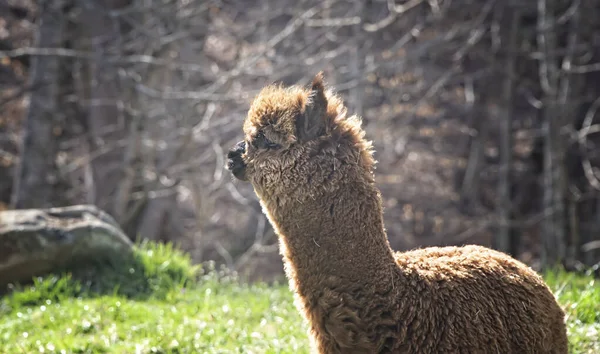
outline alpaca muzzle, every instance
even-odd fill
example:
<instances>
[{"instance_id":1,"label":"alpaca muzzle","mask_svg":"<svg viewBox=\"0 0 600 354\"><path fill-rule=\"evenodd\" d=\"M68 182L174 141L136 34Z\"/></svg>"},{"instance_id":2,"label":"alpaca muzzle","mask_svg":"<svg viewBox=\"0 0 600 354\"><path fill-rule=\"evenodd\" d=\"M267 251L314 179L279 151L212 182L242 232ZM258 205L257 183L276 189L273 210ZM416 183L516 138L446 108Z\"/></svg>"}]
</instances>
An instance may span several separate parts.
<instances>
[{"instance_id":1,"label":"alpaca muzzle","mask_svg":"<svg viewBox=\"0 0 600 354\"><path fill-rule=\"evenodd\" d=\"M242 157L246 150L246 145L245 141L239 141L234 147L230 149L227 155L228 160L227 165L227 169L238 179L243 181L247 181L246 170L246 165Z\"/></svg>"}]
</instances>

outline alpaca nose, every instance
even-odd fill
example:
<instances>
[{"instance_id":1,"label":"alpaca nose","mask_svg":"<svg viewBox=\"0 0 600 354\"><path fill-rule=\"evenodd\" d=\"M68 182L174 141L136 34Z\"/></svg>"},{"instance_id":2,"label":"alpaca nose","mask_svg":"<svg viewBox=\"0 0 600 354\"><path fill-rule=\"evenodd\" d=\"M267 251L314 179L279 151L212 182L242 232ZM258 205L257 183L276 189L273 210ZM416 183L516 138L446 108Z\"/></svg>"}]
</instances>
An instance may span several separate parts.
<instances>
[{"instance_id":1,"label":"alpaca nose","mask_svg":"<svg viewBox=\"0 0 600 354\"><path fill-rule=\"evenodd\" d=\"M228 152L227 157L229 159L240 157L246 150L246 145L245 141L240 141L234 145Z\"/></svg>"},{"instance_id":2,"label":"alpaca nose","mask_svg":"<svg viewBox=\"0 0 600 354\"><path fill-rule=\"evenodd\" d=\"M234 147L230 149L227 155L228 160L227 163L227 169L237 178L243 181L247 181L246 174L246 165L241 156L246 152L246 145L245 141L239 141Z\"/></svg>"}]
</instances>

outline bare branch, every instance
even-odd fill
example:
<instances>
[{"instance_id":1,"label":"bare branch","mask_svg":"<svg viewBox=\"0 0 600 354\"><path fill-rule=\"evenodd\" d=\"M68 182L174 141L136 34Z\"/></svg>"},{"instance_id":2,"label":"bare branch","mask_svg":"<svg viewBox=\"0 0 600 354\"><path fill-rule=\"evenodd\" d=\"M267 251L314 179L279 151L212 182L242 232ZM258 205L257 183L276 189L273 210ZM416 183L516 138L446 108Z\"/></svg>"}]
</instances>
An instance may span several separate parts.
<instances>
[{"instance_id":1,"label":"bare branch","mask_svg":"<svg viewBox=\"0 0 600 354\"><path fill-rule=\"evenodd\" d=\"M306 26L311 27L338 27L351 26L356 25L361 23L360 17L354 16L355 17L341 18L336 18L314 19L310 19L306 20Z\"/></svg>"},{"instance_id":2,"label":"bare branch","mask_svg":"<svg viewBox=\"0 0 600 354\"><path fill-rule=\"evenodd\" d=\"M587 144L587 138L589 134L593 133L592 127L592 123L597 112L600 107L600 97L598 97L592 104L586 113L582 126L582 128L578 134L579 142L581 149L584 149ZM583 166L584 173L588 181L593 188L600 190L600 174L592 167L591 162L584 150L582 154L583 155L582 168Z\"/></svg>"},{"instance_id":3,"label":"bare branch","mask_svg":"<svg viewBox=\"0 0 600 354\"><path fill-rule=\"evenodd\" d=\"M117 65L122 64L149 64L154 66L163 67L167 69L201 73L207 72L205 66L180 62L169 59L163 59L153 56L136 54L134 55L107 55L102 58L109 63ZM93 52L63 48L20 47L12 50L0 51L0 59L5 58L17 58L25 56L51 56L73 58L89 60L93 59Z\"/></svg>"},{"instance_id":4,"label":"bare branch","mask_svg":"<svg viewBox=\"0 0 600 354\"><path fill-rule=\"evenodd\" d=\"M372 24L365 24L363 27L365 31L370 32L376 32L388 26L394 22L398 16L403 14L413 8L421 4L425 0L411 0L401 5L396 5L394 0L387 0L389 14L383 19L376 23Z\"/></svg>"}]
</instances>

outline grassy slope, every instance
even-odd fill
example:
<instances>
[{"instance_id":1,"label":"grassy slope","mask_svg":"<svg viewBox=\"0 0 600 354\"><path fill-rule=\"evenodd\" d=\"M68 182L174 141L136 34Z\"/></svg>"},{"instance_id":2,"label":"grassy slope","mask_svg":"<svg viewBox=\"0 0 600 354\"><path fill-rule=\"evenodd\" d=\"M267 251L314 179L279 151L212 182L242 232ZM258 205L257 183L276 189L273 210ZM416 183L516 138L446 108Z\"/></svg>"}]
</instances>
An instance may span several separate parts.
<instances>
[{"instance_id":1,"label":"grassy slope","mask_svg":"<svg viewBox=\"0 0 600 354\"><path fill-rule=\"evenodd\" d=\"M187 257L164 245L143 244L134 259L101 267L102 271L85 271L59 276L50 276L36 280L35 285L20 288L0 300L0 353L258 353L308 353L305 325L293 305L292 296L286 285L242 285L232 277L213 270L200 273L198 268L192 267ZM568 322L573 353L600 353L600 284L591 278L560 272L548 274L546 278L569 313Z\"/></svg>"}]
</instances>

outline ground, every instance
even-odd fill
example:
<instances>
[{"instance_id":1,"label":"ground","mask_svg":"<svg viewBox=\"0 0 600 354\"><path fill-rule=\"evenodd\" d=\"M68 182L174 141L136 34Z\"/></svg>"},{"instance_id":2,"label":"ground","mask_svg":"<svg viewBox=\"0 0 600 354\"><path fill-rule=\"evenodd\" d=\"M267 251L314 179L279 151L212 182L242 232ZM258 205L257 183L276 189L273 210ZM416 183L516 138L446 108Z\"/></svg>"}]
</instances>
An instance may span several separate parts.
<instances>
[{"instance_id":1,"label":"ground","mask_svg":"<svg viewBox=\"0 0 600 354\"><path fill-rule=\"evenodd\" d=\"M0 299L0 353L308 353L308 342L305 330L306 326L294 307L292 295L285 282L271 284L257 283L249 285L232 274L206 266L202 268L192 266L188 256L167 245L145 243L140 245L133 259L109 264L97 268L36 279L34 284L16 288ZM600 353L600 282L588 276L556 271L546 273L545 277L566 310L572 353Z\"/></svg>"}]
</instances>

